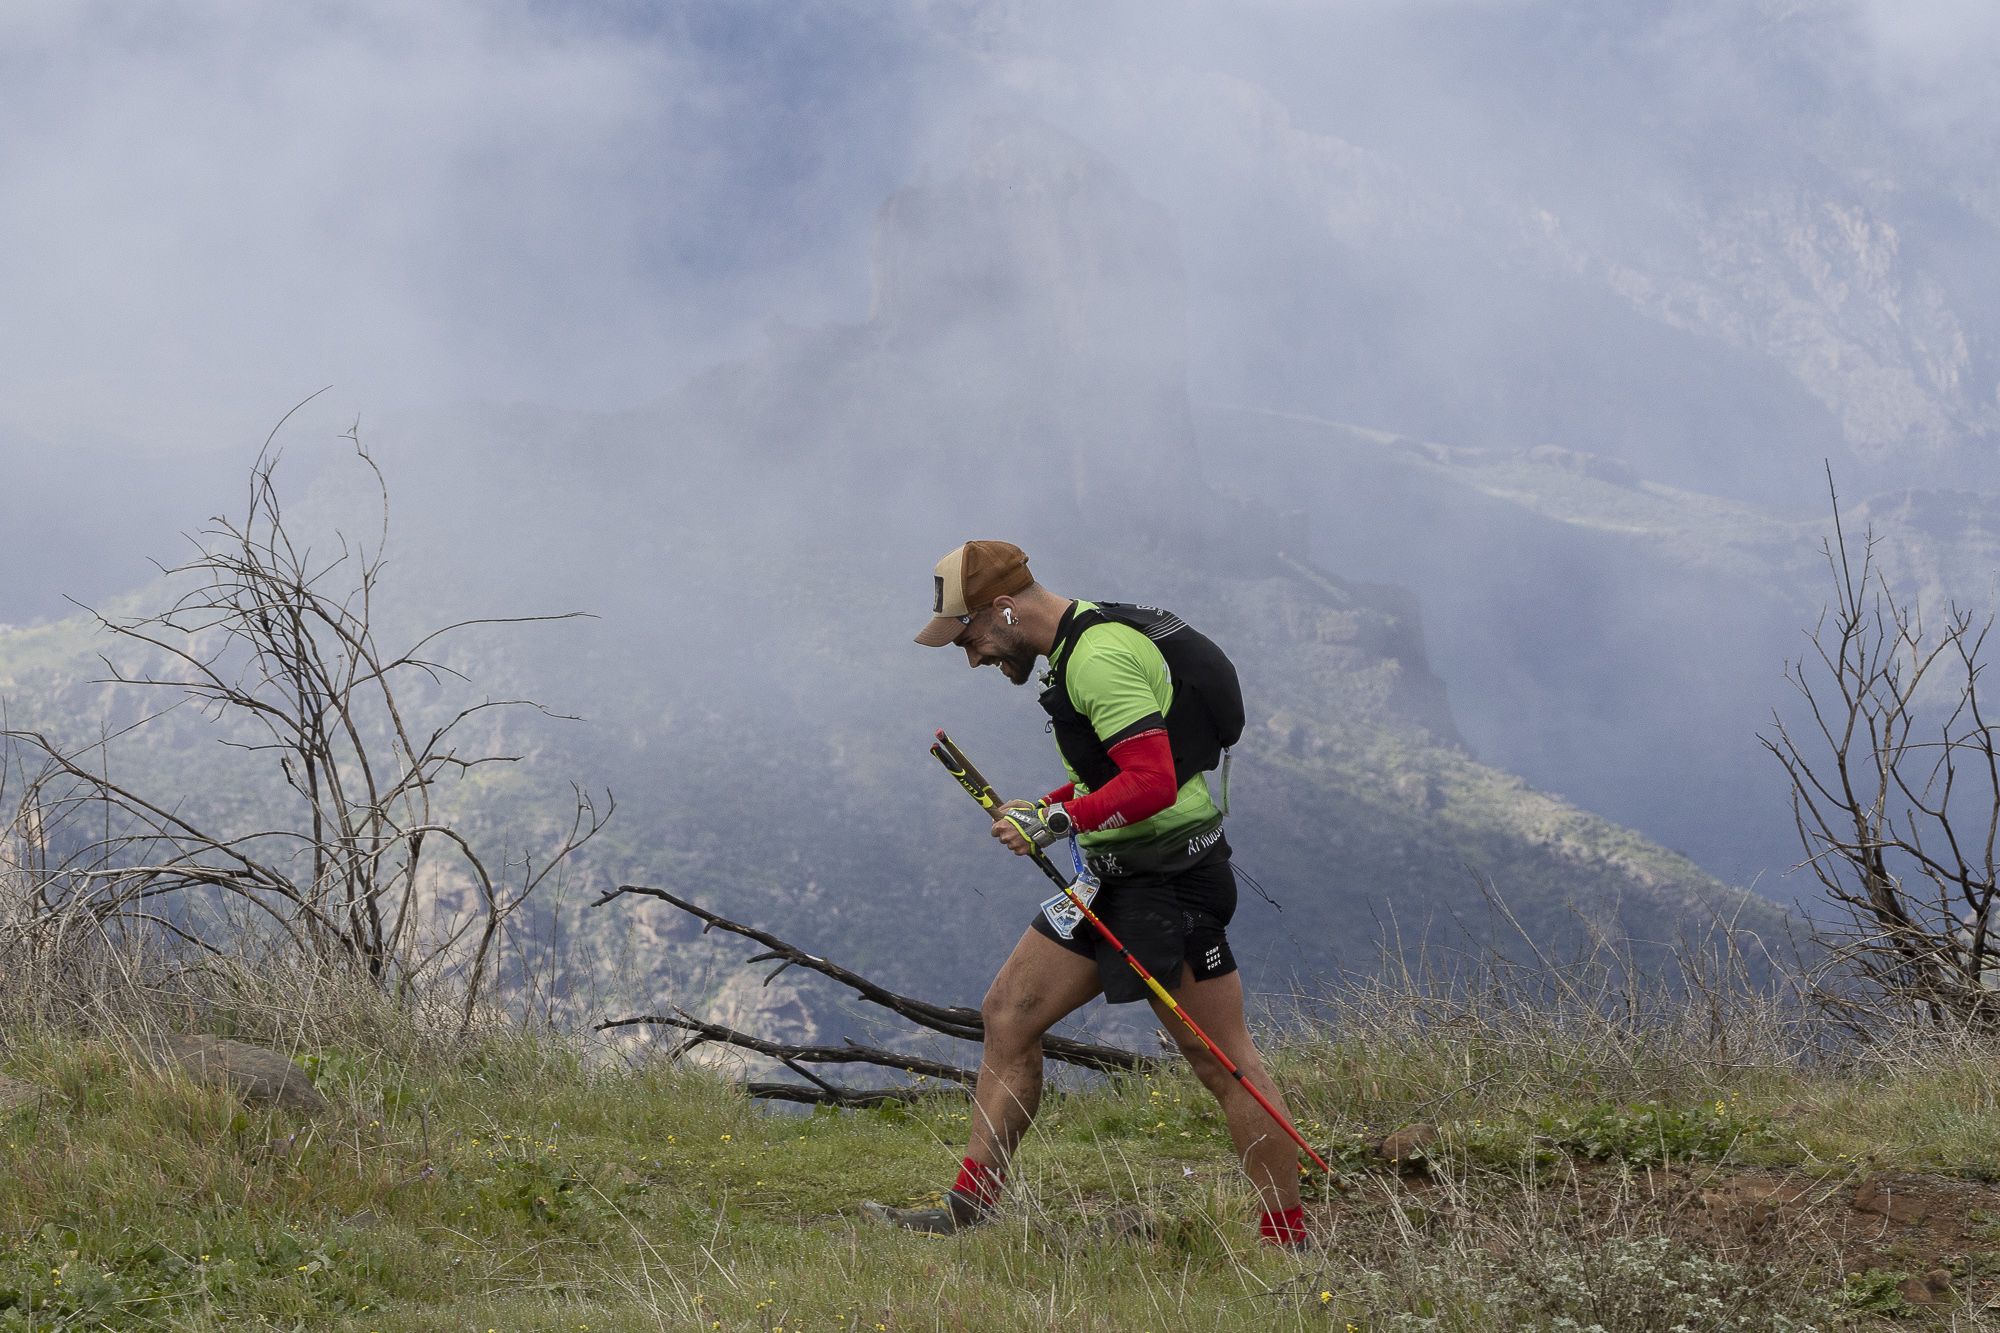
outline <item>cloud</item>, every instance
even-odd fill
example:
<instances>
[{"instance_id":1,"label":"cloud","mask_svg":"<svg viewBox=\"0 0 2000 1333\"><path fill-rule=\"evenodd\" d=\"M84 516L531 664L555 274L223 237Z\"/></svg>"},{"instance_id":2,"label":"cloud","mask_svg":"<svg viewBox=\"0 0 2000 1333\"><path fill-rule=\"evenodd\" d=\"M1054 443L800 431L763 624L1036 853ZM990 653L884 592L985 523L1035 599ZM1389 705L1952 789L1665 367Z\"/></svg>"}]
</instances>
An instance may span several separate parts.
<instances>
[{"instance_id":1,"label":"cloud","mask_svg":"<svg viewBox=\"0 0 2000 1333\"><path fill-rule=\"evenodd\" d=\"M104 434L240 398L267 415L275 402L333 381L368 404L478 397L607 404L659 394L690 364L745 341L773 311L809 318L858 309L865 298L865 231L870 210L906 168L896 135L834 137L833 124L881 128L905 92L891 34L826 9L790 21L773 5L738 31L684 6L620 19L618 11L450 0L416 5L358 4L12 7L0 23L0 116L11 129L0 149L0 282L10 314L0 333L0 423L35 433L98 422ZM810 61L831 51L851 63L836 81L812 75ZM873 83L857 77L868 56L888 65Z\"/></svg>"},{"instance_id":2,"label":"cloud","mask_svg":"<svg viewBox=\"0 0 2000 1333\"><path fill-rule=\"evenodd\" d=\"M17 505L70 503L81 517L24 556L0 533L0 560L62 560L42 582L76 592L69 550L95 537L84 472L23 474L23 454L90 443L176 454L238 440L246 452L286 407L329 382L319 433L400 405L478 399L617 409L665 395L695 368L762 345L767 320L810 327L867 316L870 238L882 200L925 172L948 180L985 112L1034 117L1085 143L1164 209L1185 259L1191 380L1198 399L1339 419L1468 446L1562 445L1623 455L1647 475L1704 490L1796 491L1840 440L1839 395L1816 396L1795 367L1817 364L1864 400L1892 379L1954 429L1977 429L1993 403L1992 143L2000 12L1971 0L1912 7L1883 0L1681 0L1648 7L1484 0L1208 0L608 0L583 6L531 0L242 4L228 0L0 7L0 455ZM956 363L934 345L938 399L1023 382L990 337ZM713 488L717 523L779 533L802 525L753 478ZM902 385L856 394L840 435L810 416L778 433L862 449ZM1496 608L1518 579L1490 530L1452 532L1490 573ZM677 426L664 448L711 449L723 409ZM1495 694L1530 746L1544 718ZM1337 510L1360 544L1397 537ZM969 428L943 448L1006 448ZM995 322L975 298L960 301L966 323ZM922 538L920 568L946 543Z\"/></svg>"},{"instance_id":3,"label":"cloud","mask_svg":"<svg viewBox=\"0 0 2000 1333\"><path fill-rule=\"evenodd\" d=\"M2000 102L2000 9L1981 0L1932 0L1923 4L1900 4L1890 0L1858 0L1853 22L1885 102L1901 108L1912 120L1932 130L1973 129L1991 137Z\"/></svg>"},{"instance_id":4,"label":"cloud","mask_svg":"<svg viewBox=\"0 0 2000 1333\"><path fill-rule=\"evenodd\" d=\"M1500 0L1074 4L834 0L561 6L523 0L264 5L16 5L0 15L0 225L10 242L0 253L0 440L213 438L218 419L248 430L327 382L361 407L482 397L612 407L664 393L692 367L755 344L766 320L860 319L866 308L868 236L878 204L926 161L948 174L963 128L994 108L1037 116L1086 139L1177 213L1197 292L1226 292L1255 209L1276 201L1327 217L1326 245L1353 244L1373 226L1452 226L1451 210L1537 207L1646 247L1672 192L1728 169L1755 176L1800 147L1795 124L1844 80L1914 116L1992 124L1989 67L2000 20L1970 0L1911 9L1870 0L1831 10L1689 2L1642 14ZM1301 311L1219 310L1216 326L1281 324ZM1195 374L1223 394L1234 371L1205 360ZM1241 339L1196 337L1218 357Z\"/></svg>"}]
</instances>

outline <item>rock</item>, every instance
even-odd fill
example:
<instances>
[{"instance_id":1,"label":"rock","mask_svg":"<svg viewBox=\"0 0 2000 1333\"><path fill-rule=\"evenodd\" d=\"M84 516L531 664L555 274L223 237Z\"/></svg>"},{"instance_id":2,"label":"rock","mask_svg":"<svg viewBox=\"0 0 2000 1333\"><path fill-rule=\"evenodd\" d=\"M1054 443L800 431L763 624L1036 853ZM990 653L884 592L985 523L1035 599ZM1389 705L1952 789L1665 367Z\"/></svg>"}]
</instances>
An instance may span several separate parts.
<instances>
[{"instance_id":1,"label":"rock","mask_svg":"<svg viewBox=\"0 0 2000 1333\"><path fill-rule=\"evenodd\" d=\"M38 1100L47 1091L35 1084L0 1075L0 1115L4 1115Z\"/></svg>"},{"instance_id":2,"label":"rock","mask_svg":"<svg viewBox=\"0 0 2000 1333\"><path fill-rule=\"evenodd\" d=\"M1856 1187L1852 1203L1856 1211L1879 1215L1894 1223L1907 1225L1922 1222L1928 1213L1919 1198L1898 1190L1879 1178L1869 1178Z\"/></svg>"},{"instance_id":3,"label":"rock","mask_svg":"<svg viewBox=\"0 0 2000 1333\"><path fill-rule=\"evenodd\" d=\"M1387 1135L1374 1147L1375 1155L1406 1173L1422 1173L1428 1171L1428 1150L1441 1138L1438 1129L1431 1124L1419 1122L1401 1127Z\"/></svg>"},{"instance_id":4,"label":"rock","mask_svg":"<svg viewBox=\"0 0 2000 1333\"><path fill-rule=\"evenodd\" d=\"M1129 1206L1115 1209L1106 1215L1101 1224L1102 1233L1114 1240L1152 1241L1159 1238L1162 1230L1158 1213L1153 1209L1140 1206Z\"/></svg>"},{"instance_id":5,"label":"rock","mask_svg":"<svg viewBox=\"0 0 2000 1333\"><path fill-rule=\"evenodd\" d=\"M177 1068L198 1082L226 1088L252 1103L269 1104L315 1114L331 1110L330 1102L313 1086L306 1074L280 1053L250 1044L207 1035L167 1037L161 1042L157 1062L163 1067Z\"/></svg>"},{"instance_id":6,"label":"rock","mask_svg":"<svg viewBox=\"0 0 2000 1333\"><path fill-rule=\"evenodd\" d=\"M1765 1201L1723 1191L1703 1190L1700 1194L1700 1203L1708 1210L1731 1220L1739 1226L1750 1229L1761 1228L1769 1223L1775 1214L1773 1205Z\"/></svg>"},{"instance_id":7,"label":"rock","mask_svg":"<svg viewBox=\"0 0 2000 1333\"><path fill-rule=\"evenodd\" d=\"M1951 1274L1945 1269L1935 1269L1923 1275L1907 1278L1897 1286L1898 1293L1907 1303L1918 1306L1942 1304L1951 1300Z\"/></svg>"}]
</instances>

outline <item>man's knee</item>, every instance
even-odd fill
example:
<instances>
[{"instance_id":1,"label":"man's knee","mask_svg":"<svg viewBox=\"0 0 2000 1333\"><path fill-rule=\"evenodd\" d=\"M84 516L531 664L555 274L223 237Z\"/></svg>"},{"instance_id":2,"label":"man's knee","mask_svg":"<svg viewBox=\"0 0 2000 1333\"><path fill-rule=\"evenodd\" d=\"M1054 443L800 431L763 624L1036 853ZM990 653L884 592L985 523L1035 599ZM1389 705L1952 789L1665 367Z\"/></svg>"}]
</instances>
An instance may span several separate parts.
<instances>
[{"instance_id":1,"label":"man's knee","mask_svg":"<svg viewBox=\"0 0 2000 1333\"><path fill-rule=\"evenodd\" d=\"M988 990L981 1007L987 1045L1000 1055L1019 1050L1038 1050L1040 1039L1052 1026L1091 998L1098 991L1095 961L1075 955L1030 929L1024 935Z\"/></svg>"},{"instance_id":2,"label":"man's knee","mask_svg":"<svg viewBox=\"0 0 2000 1333\"><path fill-rule=\"evenodd\" d=\"M985 1044L990 1047L1011 1050L1030 1048L1038 1045L1048 1025L1041 1022L1040 1013L1044 1006L1031 991L997 980L984 997L981 1007Z\"/></svg>"},{"instance_id":3,"label":"man's knee","mask_svg":"<svg viewBox=\"0 0 2000 1333\"><path fill-rule=\"evenodd\" d=\"M1210 1052L1198 1042L1192 1040L1182 1046L1182 1052L1192 1071L1205 1088L1219 1099L1225 1099L1236 1090L1236 1080Z\"/></svg>"},{"instance_id":4,"label":"man's knee","mask_svg":"<svg viewBox=\"0 0 2000 1333\"><path fill-rule=\"evenodd\" d=\"M1219 1041L1222 1049L1244 1074L1255 1081L1263 1078L1261 1059L1242 1019L1240 1005L1228 1003L1230 997L1225 993L1203 997L1208 1002L1189 1004L1185 992L1178 997L1190 1009L1200 1007L1207 1011L1202 1021L1204 1031ZM1224 1101L1241 1091L1237 1079L1209 1047L1163 1006L1156 1003L1154 1007L1163 1024L1174 1036L1191 1069L1210 1092Z\"/></svg>"}]
</instances>

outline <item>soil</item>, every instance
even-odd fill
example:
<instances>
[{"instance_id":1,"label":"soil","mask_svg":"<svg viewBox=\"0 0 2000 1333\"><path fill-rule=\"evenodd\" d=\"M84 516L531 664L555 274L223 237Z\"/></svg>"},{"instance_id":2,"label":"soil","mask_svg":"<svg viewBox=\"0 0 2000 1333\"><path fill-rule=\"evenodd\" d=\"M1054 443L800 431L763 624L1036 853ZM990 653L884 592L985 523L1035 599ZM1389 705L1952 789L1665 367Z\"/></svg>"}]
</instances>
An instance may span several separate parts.
<instances>
[{"instance_id":1,"label":"soil","mask_svg":"<svg viewBox=\"0 0 2000 1333\"><path fill-rule=\"evenodd\" d=\"M1793 1170L1698 1164L1641 1167L1579 1162L1562 1168L1551 1184L1584 1217L1605 1220L1640 1210L1690 1247L1747 1264L1807 1263L1824 1268L1829 1287L1838 1287L1851 1274L1896 1274L1896 1292L1906 1306L1971 1319L1973 1327L2000 1326L2000 1183L1917 1173L1809 1173ZM1375 1189L1350 1176L1347 1191L1317 1206L1334 1217L1400 1191L1447 1228L1477 1224L1462 1213L1479 1209L1479 1191L1421 1175L1374 1172L1365 1177Z\"/></svg>"}]
</instances>

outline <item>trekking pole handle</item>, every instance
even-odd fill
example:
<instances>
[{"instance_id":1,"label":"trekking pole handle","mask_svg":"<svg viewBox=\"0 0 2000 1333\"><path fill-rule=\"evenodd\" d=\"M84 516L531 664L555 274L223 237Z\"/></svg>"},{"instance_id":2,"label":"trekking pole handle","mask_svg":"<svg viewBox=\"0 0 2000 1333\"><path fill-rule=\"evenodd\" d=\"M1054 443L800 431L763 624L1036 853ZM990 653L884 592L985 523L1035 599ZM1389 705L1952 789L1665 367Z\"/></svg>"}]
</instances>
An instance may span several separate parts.
<instances>
[{"instance_id":1,"label":"trekking pole handle","mask_svg":"<svg viewBox=\"0 0 2000 1333\"><path fill-rule=\"evenodd\" d=\"M944 730L940 729L935 733L936 741L932 751L973 798L990 813L995 812L1002 803L994 787L955 744Z\"/></svg>"},{"instance_id":2,"label":"trekking pole handle","mask_svg":"<svg viewBox=\"0 0 2000 1333\"><path fill-rule=\"evenodd\" d=\"M991 817L1002 804L995 789L955 744L941 728L936 733L936 741L930 751ZM1045 875L1060 888L1067 889L1070 882L1048 858L1042 849L1032 849L1032 858Z\"/></svg>"}]
</instances>

